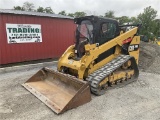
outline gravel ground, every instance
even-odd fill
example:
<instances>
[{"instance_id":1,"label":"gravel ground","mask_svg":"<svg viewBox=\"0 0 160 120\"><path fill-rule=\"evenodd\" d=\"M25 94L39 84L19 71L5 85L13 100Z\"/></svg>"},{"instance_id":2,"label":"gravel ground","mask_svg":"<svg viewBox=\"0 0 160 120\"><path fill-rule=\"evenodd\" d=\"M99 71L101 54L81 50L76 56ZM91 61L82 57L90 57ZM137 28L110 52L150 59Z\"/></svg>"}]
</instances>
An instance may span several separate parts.
<instances>
[{"instance_id":1,"label":"gravel ground","mask_svg":"<svg viewBox=\"0 0 160 120\"><path fill-rule=\"evenodd\" d=\"M115 120L119 119L124 120L131 120L135 119L142 120L160 119L160 100L159 102L160 96L160 83L159 79L160 75L142 72L140 73L139 80L122 88L113 89L108 91L105 95L99 97L92 95L92 101L84 105L74 109L68 111L61 115L57 115L52 111L44 104L25 89L20 85L23 83L36 72L39 68L34 69L26 70L17 72L13 72L2 74L0 74L0 119L3 120L7 119L8 120L53 120L53 119L60 120L69 120L67 119L73 120L77 119L78 120L100 120L98 119L104 120L108 119Z\"/></svg>"},{"instance_id":2,"label":"gravel ground","mask_svg":"<svg viewBox=\"0 0 160 120\"><path fill-rule=\"evenodd\" d=\"M12 71L6 72L7 71L0 72L0 120L45 120L43 119L50 120L69 120L67 119L73 120L77 119L78 120L104 120L108 119L113 120L131 120L135 119L142 120L156 120L160 119L160 79L159 81L160 75L160 46L151 43L147 43L141 42L140 47L140 58L139 62L140 74L138 81L137 81L122 88L118 88L107 91L105 95L100 96L96 96L92 95L92 101L84 105L74 109L68 111L63 114L59 115L56 114L51 110L44 104L24 88L20 85L28 79L40 69L39 67L34 67L20 70L11 72ZM52 69L56 69L56 66L53 66Z\"/></svg>"}]
</instances>

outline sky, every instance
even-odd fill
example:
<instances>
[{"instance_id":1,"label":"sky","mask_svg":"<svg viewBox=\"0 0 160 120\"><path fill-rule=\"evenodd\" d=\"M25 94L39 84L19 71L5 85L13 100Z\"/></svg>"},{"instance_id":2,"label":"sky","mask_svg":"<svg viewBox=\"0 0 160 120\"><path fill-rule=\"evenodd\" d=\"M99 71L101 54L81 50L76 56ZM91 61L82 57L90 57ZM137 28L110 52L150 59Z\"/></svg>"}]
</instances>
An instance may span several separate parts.
<instances>
[{"instance_id":1,"label":"sky","mask_svg":"<svg viewBox=\"0 0 160 120\"><path fill-rule=\"evenodd\" d=\"M35 8L38 8L39 6L44 7L51 7L54 12L58 14L60 11L64 10L68 13L73 13L79 11L83 11L87 13L87 15L92 15L90 14L97 15L104 15L107 11L111 10L115 12L115 16L118 17L123 16L127 16L132 17L132 16L136 17L139 14L143 12L144 8L150 6L156 10L157 10L158 14L157 18L159 18L160 20L160 0L0 0L0 9L11 9L15 6L23 6L23 3L27 1L34 4Z\"/></svg>"}]
</instances>

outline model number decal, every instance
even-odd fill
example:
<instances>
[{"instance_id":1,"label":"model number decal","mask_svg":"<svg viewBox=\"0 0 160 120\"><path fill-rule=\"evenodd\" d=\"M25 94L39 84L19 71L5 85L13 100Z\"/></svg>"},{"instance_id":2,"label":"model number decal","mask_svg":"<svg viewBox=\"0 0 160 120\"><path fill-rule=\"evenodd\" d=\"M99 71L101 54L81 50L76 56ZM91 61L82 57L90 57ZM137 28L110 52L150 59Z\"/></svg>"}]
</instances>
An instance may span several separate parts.
<instances>
[{"instance_id":1,"label":"model number decal","mask_svg":"<svg viewBox=\"0 0 160 120\"><path fill-rule=\"evenodd\" d=\"M129 46L128 50L129 52L133 51L137 51L139 49L139 45L137 44L133 44Z\"/></svg>"}]
</instances>

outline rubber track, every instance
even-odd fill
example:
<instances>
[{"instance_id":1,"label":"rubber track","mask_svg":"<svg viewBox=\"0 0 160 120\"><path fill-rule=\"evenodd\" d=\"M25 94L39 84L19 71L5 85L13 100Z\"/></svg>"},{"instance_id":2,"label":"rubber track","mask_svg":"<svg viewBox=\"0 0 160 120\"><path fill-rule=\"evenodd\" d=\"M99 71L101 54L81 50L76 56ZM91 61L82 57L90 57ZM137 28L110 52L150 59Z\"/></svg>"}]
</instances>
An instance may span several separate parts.
<instances>
[{"instance_id":1,"label":"rubber track","mask_svg":"<svg viewBox=\"0 0 160 120\"><path fill-rule=\"evenodd\" d=\"M99 93L99 88L98 90L99 84L99 83L112 73L118 68L124 64L126 62L131 59L131 62L133 62L131 66L133 66L133 68L135 71L135 75L133 80L129 80L123 83L123 84L121 83L118 85L114 85L117 87L120 85L121 86L120 84L125 85L129 83L134 81L134 79L138 77L139 71L136 63L134 58L132 56L128 55L122 55L118 56L118 57L114 59L110 62L105 65L91 74L86 78L86 82L87 80L90 84L92 94L93 93L97 95L101 95Z\"/></svg>"}]
</instances>

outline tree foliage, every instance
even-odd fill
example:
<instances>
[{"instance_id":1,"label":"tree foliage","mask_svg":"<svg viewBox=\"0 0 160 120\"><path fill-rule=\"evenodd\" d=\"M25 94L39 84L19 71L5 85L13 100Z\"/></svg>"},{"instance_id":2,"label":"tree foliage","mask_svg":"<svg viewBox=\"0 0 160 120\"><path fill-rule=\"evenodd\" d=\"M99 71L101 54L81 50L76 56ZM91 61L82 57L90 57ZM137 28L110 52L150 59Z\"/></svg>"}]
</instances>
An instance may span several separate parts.
<instances>
[{"instance_id":1,"label":"tree foliage","mask_svg":"<svg viewBox=\"0 0 160 120\"><path fill-rule=\"evenodd\" d=\"M52 13L53 14L54 13L51 7L48 7L44 8L40 6L36 9L35 8L34 4L29 2L25 2L22 7L20 6L14 6L13 9L15 10L28 11L33 11L47 13Z\"/></svg>"},{"instance_id":2,"label":"tree foliage","mask_svg":"<svg viewBox=\"0 0 160 120\"><path fill-rule=\"evenodd\" d=\"M15 11L16 10L19 10L24 11L24 8L20 6L14 6Z\"/></svg>"},{"instance_id":3,"label":"tree foliage","mask_svg":"<svg viewBox=\"0 0 160 120\"><path fill-rule=\"evenodd\" d=\"M114 13L116 12L112 11L108 11L106 12L104 17L111 18L115 18Z\"/></svg>"},{"instance_id":4,"label":"tree foliage","mask_svg":"<svg viewBox=\"0 0 160 120\"><path fill-rule=\"evenodd\" d=\"M119 21L120 26L121 25L125 23L129 23L130 21L129 17L127 16L121 16L123 17L119 17L115 18Z\"/></svg>"},{"instance_id":5,"label":"tree foliage","mask_svg":"<svg viewBox=\"0 0 160 120\"><path fill-rule=\"evenodd\" d=\"M45 12L45 9L44 8L39 6L37 9L37 12Z\"/></svg>"},{"instance_id":6,"label":"tree foliage","mask_svg":"<svg viewBox=\"0 0 160 120\"><path fill-rule=\"evenodd\" d=\"M150 6L143 9L145 10L136 17L132 17L124 16L117 17L115 16L115 12L111 10L106 12L104 15L100 15L98 16L112 18L116 19L119 23L120 25L123 24L129 23L132 24L136 24L141 23L142 25L141 31L140 29L142 35L146 35L149 38L153 39L153 36L160 37L160 19L156 19L157 13L157 11L155 10ZM46 13L54 13L51 7L48 7L44 8L40 6L36 9L35 8L33 3L26 2L22 5L24 6L14 6L15 11L16 10L27 11L34 11ZM82 17L87 15L86 13L82 11L78 11L74 13L66 13L66 11L64 10L57 13L59 14L72 17Z\"/></svg>"},{"instance_id":7,"label":"tree foliage","mask_svg":"<svg viewBox=\"0 0 160 120\"><path fill-rule=\"evenodd\" d=\"M33 3L25 2L24 1L23 7L25 11L34 11L35 6L34 5Z\"/></svg>"},{"instance_id":8,"label":"tree foliage","mask_svg":"<svg viewBox=\"0 0 160 120\"><path fill-rule=\"evenodd\" d=\"M54 14L54 13L51 7L46 7L45 10L46 13L49 13Z\"/></svg>"},{"instance_id":9,"label":"tree foliage","mask_svg":"<svg viewBox=\"0 0 160 120\"><path fill-rule=\"evenodd\" d=\"M74 17L74 13L68 13L68 16L73 17Z\"/></svg>"},{"instance_id":10,"label":"tree foliage","mask_svg":"<svg viewBox=\"0 0 160 120\"><path fill-rule=\"evenodd\" d=\"M156 37L160 37L160 19L156 19L155 21L154 19L153 29L154 27L153 32Z\"/></svg>"},{"instance_id":11,"label":"tree foliage","mask_svg":"<svg viewBox=\"0 0 160 120\"><path fill-rule=\"evenodd\" d=\"M139 14L137 18L138 18L139 22L140 20L142 24L141 34L147 35L150 39L153 39L154 36L152 36L156 34L155 31L156 31L155 24L156 24L155 19L157 15L157 11L155 10L150 6L148 8L147 6L144 10L144 12Z\"/></svg>"},{"instance_id":12,"label":"tree foliage","mask_svg":"<svg viewBox=\"0 0 160 120\"><path fill-rule=\"evenodd\" d=\"M74 15L74 17L83 17L87 14L84 12L75 12Z\"/></svg>"},{"instance_id":13,"label":"tree foliage","mask_svg":"<svg viewBox=\"0 0 160 120\"><path fill-rule=\"evenodd\" d=\"M66 16L67 14L64 10L60 12L57 14L64 15Z\"/></svg>"},{"instance_id":14,"label":"tree foliage","mask_svg":"<svg viewBox=\"0 0 160 120\"><path fill-rule=\"evenodd\" d=\"M138 17L131 17L130 20L131 23L134 24L140 24L141 22L136 18Z\"/></svg>"}]
</instances>

